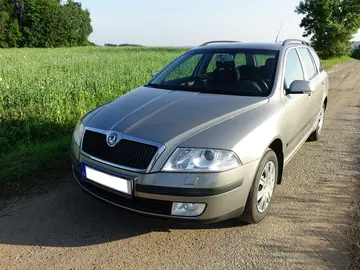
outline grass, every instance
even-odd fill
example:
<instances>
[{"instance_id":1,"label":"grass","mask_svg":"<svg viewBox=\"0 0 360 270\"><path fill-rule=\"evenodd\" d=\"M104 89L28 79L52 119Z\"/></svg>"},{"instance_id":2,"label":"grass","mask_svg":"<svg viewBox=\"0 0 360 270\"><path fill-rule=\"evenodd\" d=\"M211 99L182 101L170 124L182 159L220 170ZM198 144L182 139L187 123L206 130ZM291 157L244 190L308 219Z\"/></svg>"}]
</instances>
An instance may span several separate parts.
<instances>
[{"instance_id":1,"label":"grass","mask_svg":"<svg viewBox=\"0 0 360 270\"><path fill-rule=\"evenodd\" d=\"M70 145L71 134L77 120L88 111L121 95L143 84L151 78L151 74L162 68L186 49L148 48L141 47L103 48L90 48L29 49L2 49L0 56L0 197L11 194L15 194L32 187L37 186L46 175L51 182L54 174L60 175L66 171L70 171L68 149Z\"/></svg>"},{"instance_id":2,"label":"grass","mask_svg":"<svg viewBox=\"0 0 360 270\"><path fill-rule=\"evenodd\" d=\"M159 70L185 50L177 49L142 48L102 48L90 47L91 48L35 49L16 49L2 50L0 56L0 153L11 151L17 146L45 142L63 137L71 132L76 121L89 110L118 97L130 90L143 84L151 78L151 74Z\"/></svg>"},{"instance_id":3,"label":"grass","mask_svg":"<svg viewBox=\"0 0 360 270\"><path fill-rule=\"evenodd\" d=\"M0 166L1 170L0 179L0 198L12 196L20 196L27 193L30 189L33 191L38 190L46 186L57 184L60 179L70 171L69 154L69 149L71 138L71 136L64 136L63 138L50 142L20 147L17 151L11 153L0 157Z\"/></svg>"},{"instance_id":4,"label":"grass","mask_svg":"<svg viewBox=\"0 0 360 270\"><path fill-rule=\"evenodd\" d=\"M46 178L52 180L55 174L61 175L70 170L68 150L70 143L72 131L77 120L88 111L121 95L143 84L151 78L151 74L162 69L167 64L187 49L134 47L108 48L91 47L87 48L27 49L2 49L0 56L0 197L9 194L17 194L32 187L37 186ZM329 60L323 62L326 68L351 58L342 58Z\"/></svg>"},{"instance_id":5,"label":"grass","mask_svg":"<svg viewBox=\"0 0 360 270\"><path fill-rule=\"evenodd\" d=\"M353 60L353 58L349 56L344 56L344 57L328 59L329 60L322 60L322 63L324 67L326 70L330 70L332 68L336 65L350 60Z\"/></svg>"}]
</instances>

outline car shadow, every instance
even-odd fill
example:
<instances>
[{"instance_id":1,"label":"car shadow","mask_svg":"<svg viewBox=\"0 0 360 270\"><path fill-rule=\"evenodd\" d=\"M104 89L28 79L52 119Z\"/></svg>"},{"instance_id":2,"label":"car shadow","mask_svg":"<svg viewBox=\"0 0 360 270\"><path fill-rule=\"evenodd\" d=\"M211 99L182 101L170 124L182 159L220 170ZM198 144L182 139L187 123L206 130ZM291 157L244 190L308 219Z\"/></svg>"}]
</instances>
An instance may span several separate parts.
<instances>
[{"instance_id":1,"label":"car shadow","mask_svg":"<svg viewBox=\"0 0 360 270\"><path fill-rule=\"evenodd\" d=\"M178 224L137 215L126 211L98 200L82 191L73 181L60 188L55 189L46 194L30 198L25 198L18 201L0 211L0 244L45 246L56 247L73 247L93 245L110 242L133 237L154 232L169 232L174 229L181 230L191 230L227 228L247 225L238 220L230 220L214 224L205 225L197 224Z\"/></svg>"}]
</instances>

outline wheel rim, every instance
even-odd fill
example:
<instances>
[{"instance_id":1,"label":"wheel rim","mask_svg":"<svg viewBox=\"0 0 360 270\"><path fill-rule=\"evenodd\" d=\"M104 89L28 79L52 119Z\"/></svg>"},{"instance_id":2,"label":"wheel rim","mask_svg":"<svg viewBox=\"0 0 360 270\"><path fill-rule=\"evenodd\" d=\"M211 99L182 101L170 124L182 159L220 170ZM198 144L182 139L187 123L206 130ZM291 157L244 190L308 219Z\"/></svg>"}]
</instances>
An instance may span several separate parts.
<instances>
[{"instance_id":1,"label":"wheel rim","mask_svg":"<svg viewBox=\"0 0 360 270\"><path fill-rule=\"evenodd\" d=\"M271 161L269 161L265 166L261 175L257 191L257 208L258 212L263 213L268 207L270 203L273 193L275 184L276 172L275 164Z\"/></svg>"},{"instance_id":2,"label":"wheel rim","mask_svg":"<svg viewBox=\"0 0 360 270\"><path fill-rule=\"evenodd\" d=\"M324 117L325 111L324 106L322 106L319 117L318 125L317 130L318 130L318 134L320 134L322 130L324 122Z\"/></svg>"}]
</instances>

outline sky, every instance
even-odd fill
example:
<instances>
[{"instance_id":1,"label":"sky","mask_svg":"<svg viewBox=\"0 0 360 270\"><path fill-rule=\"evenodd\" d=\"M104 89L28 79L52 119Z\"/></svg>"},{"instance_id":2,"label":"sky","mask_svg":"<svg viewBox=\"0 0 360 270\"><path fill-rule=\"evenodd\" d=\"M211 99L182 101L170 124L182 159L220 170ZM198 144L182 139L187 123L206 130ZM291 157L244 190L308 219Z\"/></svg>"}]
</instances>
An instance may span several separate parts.
<instances>
[{"instance_id":1,"label":"sky","mask_svg":"<svg viewBox=\"0 0 360 270\"><path fill-rule=\"evenodd\" d=\"M284 23L280 34L279 41L288 38L302 38L303 31L299 26L302 17L294 12L300 0L176 0L79 0L84 7L90 11L92 21L93 31L89 39L100 46L106 43L120 44L125 43L153 46L195 46L210 40L270 41L275 41L280 25ZM354 40L360 40L360 31L354 36Z\"/></svg>"}]
</instances>

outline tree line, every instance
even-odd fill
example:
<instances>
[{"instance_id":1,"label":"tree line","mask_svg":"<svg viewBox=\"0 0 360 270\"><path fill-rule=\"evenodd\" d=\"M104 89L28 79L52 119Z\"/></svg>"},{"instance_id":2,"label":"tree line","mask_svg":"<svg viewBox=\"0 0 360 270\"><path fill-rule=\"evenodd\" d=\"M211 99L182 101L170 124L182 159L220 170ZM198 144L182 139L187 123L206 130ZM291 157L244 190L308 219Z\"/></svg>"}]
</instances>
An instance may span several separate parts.
<instances>
[{"instance_id":1,"label":"tree line","mask_svg":"<svg viewBox=\"0 0 360 270\"><path fill-rule=\"evenodd\" d=\"M352 44L350 41L360 28L360 0L302 0L296 8L295 12L304 16L299 27L305 28L304 37L310 37L312 45L319 53L322 58L328 58L349 55L352 49Z\"/></svg>"},{"instance_id":2,"label":"tree line","mask_svg":"<svg viewBox=\"0 0 360 270\"><path fill-rule=\"evenodd\" d=\"M45 47L43 48L54 47L83 46L89 45L88 37L92 31L90 15L89 11L82 9L81 3L71 0L64 1L58 0L0 0L0 48L17 47Z\"/></svg>"},{"instance_id":3,"label":"tree line","mask_svg":"<svg viewBox=\"0 0 360 270\"><path fill-rule=\"evenodd\" d=\"M104 46L107 47L143 47L142 45L136 44L129 44L127 43L119 44L105 43Z\"/></svg>"}]
</instances>

